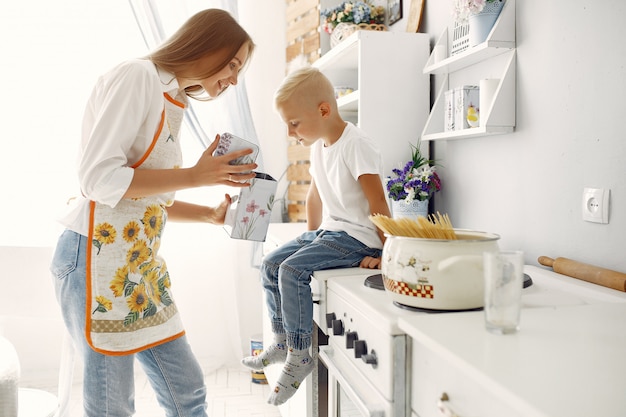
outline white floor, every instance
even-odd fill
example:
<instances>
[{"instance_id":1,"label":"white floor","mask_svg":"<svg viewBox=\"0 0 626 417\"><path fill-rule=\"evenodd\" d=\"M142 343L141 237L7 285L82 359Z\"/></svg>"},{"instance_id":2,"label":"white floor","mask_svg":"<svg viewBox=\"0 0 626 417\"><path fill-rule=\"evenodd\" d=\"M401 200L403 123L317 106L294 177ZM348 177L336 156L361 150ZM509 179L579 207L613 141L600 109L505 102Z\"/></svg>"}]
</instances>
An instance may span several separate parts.
<instances>
[{"instance_id":1,"label":"white floor","mask_svg":"<svg viewBox=\"0 0 626 417\"><path fill-rule=\"evenodd\" d=\"M266 399L269 395L270 385L253 383L250 371L242 368L222 369L208 373L205 378L208 392L207 398L208 406L208 416L213 417L279 417L280 413L277 407L267 404ZM163 411L158 405L153 392L144 374L138 370L136 377L136 412L135 417L155 417L164 416ZM82 385L76 384L72 388L70 412L71 417L82 417L81 395ZM55 389L48 386L36 386L37 384L26 382L27 387L41 389L56 394Z\"/></svg>"}]
</instances>

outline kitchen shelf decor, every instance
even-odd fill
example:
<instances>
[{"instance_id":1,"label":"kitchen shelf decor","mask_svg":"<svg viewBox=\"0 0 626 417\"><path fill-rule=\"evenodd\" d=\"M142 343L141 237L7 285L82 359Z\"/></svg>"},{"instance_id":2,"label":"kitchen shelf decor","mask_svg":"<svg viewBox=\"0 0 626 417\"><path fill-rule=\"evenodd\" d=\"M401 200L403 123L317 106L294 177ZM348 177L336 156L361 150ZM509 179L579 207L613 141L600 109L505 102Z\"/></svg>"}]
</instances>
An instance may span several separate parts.
<instances>
[{"instance_id":1,"label":"kitchen shelf decor","mask_svg":"<svg viewBox=\"0 0 626 417\"><path fill-rule=\"evenodd\" d=\"M377 6L373 4L368 0L353 0L349 1L345 1L336 6L322 9L320 13L320 18L323 30L330 35L331 48L335 46L354 32L358 30L368 30L383 31L387 30L385 24L385 8L381 6Z\"/></svg>"},{"instance_id":2,"label":"kitchen shelf decor","mask_svg":"<svg viewBox=\"0 0 626 417\"><path fill-rule=\"evenodd\" d=\"M376 141L383 157L384 175L391 175L392 169L404 166L409 156L409 145L416 142L428 116L430 89L429 76L421 71L428 58L429 52L429 34L386 31L356 31L312 64L326 75L335 87L348 86L354 89L351 93L343 95L337 99L339 110L344 120L352 122L361 128Z\"/></svg>"},{"instance_id":3,"label":"kitchen shelf decor","mask_svg":"<svg viewBox=\"0 0 626 417\"><path fill-rule=\"evenodd\" d=\"M462 52L437 61L434 51L430 56L423 70L425 74L443 75L445 77L439 89L428 119L422 133L421 139L426 141L458 139L509 133L513 132L515 124L516 45L515 36L515 0L506 0L498 18L485 41L477 45L469 47ZM479 67L496 62L497 57L502 69L497 76L499 83L495 88L493 100L485 106L479 102L479 126L475 127L446 131L444 122L446 110L445 92L468 83L459 84L459 80L467 79L467 74L479 72L478 76L474 75L473 83L478 86L482 78ZM440 36L432 51L442 48L448 50L448 29L446 28ZM492 65L489 72L497 71Z\"/></svg>"},{"instance_id":4,"label":"kitchen shelf decor","mask_svg":"<svg viewBox=\"0 0 626 417\"><path fill-rule=\"evenodd\" d=\"M475 46L485 41L503 7L505 0L486 0L481 11L476 13L471 13L468 18L469 24L469 46Z\"/></svg>"},{"instance_id":5,"label":"kitchen shelf decor","mask_svg":"<svg viewBox=\"0 0 626 417\"><path fill-rule=\"evenodd\" d=\"M385 31L388 29L384 24L380 24L372 23L371 24L365 23L356 24L352 23L339 23L333 30L330 36L330 43L331 47L334 47L353 33L359 30L364 30Z\"/></svg>"}]
</instances>

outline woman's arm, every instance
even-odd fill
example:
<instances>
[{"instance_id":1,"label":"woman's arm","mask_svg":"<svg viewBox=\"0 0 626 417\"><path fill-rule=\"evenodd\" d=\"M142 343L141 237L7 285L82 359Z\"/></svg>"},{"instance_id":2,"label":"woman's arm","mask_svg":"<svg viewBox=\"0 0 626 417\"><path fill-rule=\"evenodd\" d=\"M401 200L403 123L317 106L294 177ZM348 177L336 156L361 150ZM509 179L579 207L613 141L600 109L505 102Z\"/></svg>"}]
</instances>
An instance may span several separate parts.
<instances>
[{"instance_id":1,"label":"woman's arm","mask_svg":"<svg viewBox=\"0 0 626 417\"><path fill-rule=\"evenodd\" d=\"M221 156L212 156L219 142L219 135L204 152L194 167L187 168L154 170L148 169L135 169L131 183L122 198L136 198L197 187L221 184L233 187L249 187L248 181L256 176L253 170L257 167L256 163L243 165L229 165L230 161L244 155L252 153L252 149L237 151Z\"/></svg>"},{"instance_id":2,"label":"woman's arm","mask_svg":"<svg viewBox=\"0 0 626 417\"><path fill-rule=\"evenodd\" d=\"M220 225L224 223L226 213L231 202L230 196L226 193L224 200L216 207L210 207L179 201L175 201L173 205L167 208L168 220L180 222L199 222L210 223Z\"/></svg>"}]
</instances>

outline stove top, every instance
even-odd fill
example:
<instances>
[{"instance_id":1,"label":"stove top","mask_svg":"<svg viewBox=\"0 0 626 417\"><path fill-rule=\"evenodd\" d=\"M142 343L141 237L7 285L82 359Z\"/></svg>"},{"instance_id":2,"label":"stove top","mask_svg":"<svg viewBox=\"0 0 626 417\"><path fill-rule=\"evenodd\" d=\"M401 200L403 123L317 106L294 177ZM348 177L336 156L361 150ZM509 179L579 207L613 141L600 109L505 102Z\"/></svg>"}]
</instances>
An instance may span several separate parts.
<instances>
[{"instance_id":1,"label":"stove top","mask_svg":"<svg viewBox=\"0 0 626 417\"><path fill-rule=\"evenodd\" d=\"M550 271L539 267L527 265L524 270L527 277L522 295L523 308L533 308L575 305L594 304L601 302L626 302L626 293L613 290ZM416 314L432 314L433 310L407 308L399 304L395 304L387 294L380 282L380 275L371 270L357 270L354 275L337 276L327 281L328 290L333 291L372 319L372 324L391 335L396 335L404 333L397 326L398 318L405 315L410 316ZM452 311L447 314L464 313L457 311Z\"/></svg>"}]
</instances>

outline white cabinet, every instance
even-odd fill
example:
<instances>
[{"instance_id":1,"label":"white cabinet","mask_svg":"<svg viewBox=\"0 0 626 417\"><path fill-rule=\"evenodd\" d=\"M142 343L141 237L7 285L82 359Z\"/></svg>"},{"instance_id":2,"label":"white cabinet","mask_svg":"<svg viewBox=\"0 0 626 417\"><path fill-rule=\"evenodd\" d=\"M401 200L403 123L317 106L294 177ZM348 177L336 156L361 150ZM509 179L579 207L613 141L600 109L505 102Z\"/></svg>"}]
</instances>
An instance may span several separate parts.
<instances>
[{"instance_id":1,"label":"white cabinet","mask_svg":"<svg viewBox=\"0 0 626 417\"><path fill-rule=\"evenodd\" d=\"M506 0L500 15L486 41L457 54L435 63L435 53L431 54L423 70L425 74L440 74L446 76L439 89L432 109L422 133L422 141L457 139L507 133L513 132L515 124L516 48L515 33L515 0ZM466 84L479 85L479 81L484 78L498 78L499 82L495 92L493 101L487 106L480 105L480 125L477 127L451 131L444 131L445 91ZM448 30L446 29L439 38L433 50L434 51L439 47L449 50Z\"/></svg>"},{"instance_id":2,"label":"white cabinet","mask_svg":"<svg viewBox=\"0 0 626 417\"><path fill-rule=\"evenodd\" d=\"M412 339L412 360L411 407L413 415L421 417L441 417L437 404L444 392L449 399L444 406L461 417L548 417L626 416L626 358L623 353L626 348L626 327L623 319L626 314L626 303L622 302L523 308L521 330L513 335L494 335L484 329L484 313L480 312L423 315L399 319L399 325Z\"/></svg>"},{"instance_id":3,"label":"white cabinet","mask_svg":"<svg viewBox=\"0 0 626 417\"><path fill-rule=\"evenodd\" d=\"M422 71L429 55L429 40L427 34L416 33L370 31L362 30L354 33L329 51L313 64L327 76L335 87L351 87L353 92L338 99L339 108L343 118L356 124L377 142L383 157L385 176L391 174L391 170L410 159L411 151L410 144L416 144L428 116L430 97L430 89L429 76Z\"/></svg>"}]
</instances>

